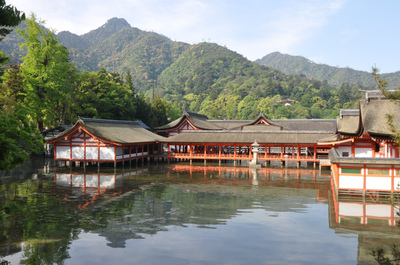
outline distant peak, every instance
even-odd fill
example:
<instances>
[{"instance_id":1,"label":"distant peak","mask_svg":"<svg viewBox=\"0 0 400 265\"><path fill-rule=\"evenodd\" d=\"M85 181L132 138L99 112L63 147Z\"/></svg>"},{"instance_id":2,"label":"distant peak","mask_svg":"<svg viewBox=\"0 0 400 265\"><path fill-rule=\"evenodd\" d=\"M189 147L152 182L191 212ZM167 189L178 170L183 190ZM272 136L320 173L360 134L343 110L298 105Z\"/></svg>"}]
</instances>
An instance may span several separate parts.
<instances>
[{"instance_id":1,"label":"distant peak","mask_svg":"<svg viewBox=\"0 0 400 265\"><path fill-rule=\"evenodd\" d=\"M123 27L126 26L130 26L130 25L125 19L121 18L114 17L114 18L109 19L104 26L112 25L117 26Z\"/></svg>"}]
</instances>

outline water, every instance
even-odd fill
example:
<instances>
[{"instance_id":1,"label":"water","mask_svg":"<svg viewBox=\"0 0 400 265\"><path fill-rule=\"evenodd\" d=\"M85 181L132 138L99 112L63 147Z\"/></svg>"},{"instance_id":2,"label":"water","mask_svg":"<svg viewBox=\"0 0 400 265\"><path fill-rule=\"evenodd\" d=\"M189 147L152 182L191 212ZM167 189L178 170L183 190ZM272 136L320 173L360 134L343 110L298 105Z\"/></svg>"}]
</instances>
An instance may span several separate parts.
<instances>
[{"instance_id":1,"label":"water","mask_svg":"<svg viewBox=\"0 0 400 265\"><path fill-rule=\"evenodd\" d=\"M120 169L104 168L97 174L97 168L87 169L86 175L80 168L64 169L50 167L51 161L44 167L44 160L35 159L10 174L3 174L0 178L0 202L7 212L0 215L0 262L12 264L268 264L376 264L370 252L378 247L388 248L394 243L400 246L399 231L395 223L394 208L384 200L373 198L375 202L368 201L338 200L332 196L329 172L321 176L319 172L311 169L262 169L255 172L246 167L214 166L175 164L161 164Z\"/></svg>"}]
</instances>

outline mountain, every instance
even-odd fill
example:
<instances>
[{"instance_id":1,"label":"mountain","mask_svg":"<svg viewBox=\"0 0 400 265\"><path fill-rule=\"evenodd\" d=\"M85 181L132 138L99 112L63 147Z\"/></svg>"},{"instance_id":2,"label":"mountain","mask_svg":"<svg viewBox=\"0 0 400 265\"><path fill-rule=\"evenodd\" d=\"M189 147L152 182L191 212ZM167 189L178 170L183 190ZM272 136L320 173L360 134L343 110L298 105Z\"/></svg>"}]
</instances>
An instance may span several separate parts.
<instances>
[{"instance_id":1,"label":"mountain","mask_svg":"<svg viewBox=\"0 0 400 265\"><path fill-rule=\"evenodd\" d=\"M300 75L288 75L279 70L250 61L243 56L220 45L206 42L193 45L181 42L172 41L163 35L152 32L143 31L130 25L125 19L113 18L100 27L80 36L66 31L57 34L58 39L70 52L71 61L82 71L98 72L102 67L109 73L119 73L123 75L130 71L136 91L143 92L147 96L158 95L169 103L179 112L186 110L205 114L212 118L247 119L256 118L261 112L273 118L335 118L340 108L355 108L361 95L358 89L364 89L359 84L337 88L319 80ZM13 31L0 44L0 50L5 50L6 54L18 58L21 53L19 50L17 34ZM291 107L284 106L282 99L290 98L293 103Z\"/></svg>"},{"instance_id":2,"label":"mountain","mask_svg":"<svg viewBox=\"0 0 400 265\"><path fill-rule=\"evenodd\" d=\"M125 75L126 71L131 71L133 85L141 92L145 92L152 87L152 80L155 80L161 72L173 63L190 45L182 42L175 42L164 36L153 32L146 32L130 26L128 22L124 19L118 18L112 18L102 26L98 28L80 36L67 31L63 31L55 35L58 39L70 52L71 61L82 71L99 71L102 67L108 72L118 72ZM20 55L23 54L18 47L21 40L15 30L0 42L0 50L4 50L7 55L12 58L12 63L21 63ZM16 28L22 28L26 26L22 24Z\"/></svg>"},{"instance_id":3,"label":"mountain","mask_svg":"<svg viewBox=\"0 0 400 265\"><path fill-rule=\"evenodd\" d=\"M342 68L329 66L325 64L317 64L306 58L301 56L295 56L284 54L277 52L273 52L255 61L256 63L276 69L288 74L294 74L298 75L302 74L308 77L323 81L326 80L331 85L339 87L345 83L352 84L360 84L365 87L370 88L377 88L373 77L370 72L360 71L349 68ZM388 82L388 85L390 89L397 88L400 84L400 72L395 72L397 73L382 74L382 79Z\"/></svg>"},{"instance_id":4,"label":"mountain","mask_svg":"<svg viewBox=\"0 0 400 265\"><path fill-rule=\"evenodd\" d=\"M139 91L144 92L151 88L153 82L162 71L172 64L189 45L181 42L174 42L166 37L156 33L143 31L129 25L125 19L117 18L112 18L99 28L89 32L80 36L67 32L60 32L57 36L60 42L64 44L70 51L71 61L77 65L80 70L95 71L99 71L102 67L109 72L118 72L122 74L129 70L132 75L132 80L135 86Z\"/></svg>"}]
</instances>

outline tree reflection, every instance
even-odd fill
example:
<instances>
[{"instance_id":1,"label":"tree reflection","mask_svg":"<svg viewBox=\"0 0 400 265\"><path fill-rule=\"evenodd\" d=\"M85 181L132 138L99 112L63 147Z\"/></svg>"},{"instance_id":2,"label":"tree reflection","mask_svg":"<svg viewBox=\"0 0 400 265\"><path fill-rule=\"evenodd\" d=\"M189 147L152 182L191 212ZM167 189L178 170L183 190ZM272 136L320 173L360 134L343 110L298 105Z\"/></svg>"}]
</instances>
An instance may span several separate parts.
<instances>
[{"instance_id":1,"label":"tree reflection","mask_svg":"<svg viewBox=\"0 0 400 265\"><path fill-rule=\"evenodd\" d=\"M22 253L21 264L61 264L70 258L68 251L72 241L78 239L80 232L95 233L107 239L109 248L125 248L127 240L144 238L148 235L154 235L161 231L167 231L172 228L194 225L200 228L213 229L245 211L255 208L262 208L277 215L281 212L288 211L300 212L319 196L321 187L325 190L330 184L329 179L319 183L313 171L309 176L299 171L291 173L286 169L285 173L280 172L275 181L272 170L261 173L258 186L272 186L271 189L252 189L251 173L242 173L230 170L223 172L210 168L203 172L196 172L196 168L189 174L181 172L176 166L173 171L162 166L162 170L155 168L152 172L142 169L111 173L78 173L64 172L60 179L56 172L53 178L44 178L4 182L0 184L0 203L5 206L2 212L0 226L0 255L4 257L17 253ZM293 202L289 207L281 205L282 197L290 197ZM294 193L295 188L301 188Z\"/></svg>"}]
</instances>

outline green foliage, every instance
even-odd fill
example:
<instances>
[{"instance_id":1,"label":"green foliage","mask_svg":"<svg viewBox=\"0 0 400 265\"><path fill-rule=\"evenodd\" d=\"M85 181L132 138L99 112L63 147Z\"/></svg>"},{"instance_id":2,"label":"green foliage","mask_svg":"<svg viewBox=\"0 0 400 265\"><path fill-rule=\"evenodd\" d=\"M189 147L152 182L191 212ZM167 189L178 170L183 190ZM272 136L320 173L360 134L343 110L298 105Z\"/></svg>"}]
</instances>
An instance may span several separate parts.
<instances>
[{"instance_id":1,"label":"green foliage","mask_svg":"<svg viewBox=\"0 0 400 265\"><path fill-rule=\"evenodd\" d=\"M164 99L172 104L176 104L182 111L188 110L205 114L211 118L250 119L258 116L262 112L272 118L321 118L334 117L338 112L335 108L340 107L349 102L353 106L362 96L358 91L360 85L348 86L343 86L340 91L324 82L309 79L304 76L289 76L273 69L254 64L238 54L216 44L208 43L203 43L193 46L180 56L172 65L162 72L158 79L158 84L164 91ZM283 100L287 97L293 100L290 107L284 106Z\"/></svg>"},{"instance_id":2,"label":"green foliage","mask_svg":"<svg viewBox=\"0 0 400 265\"><path fill-rule=\"evenodd\" d=\"M21 21L25 19L25 14L21 12L14 7L10 5L6 5L6 4L5 0L0 0L0 41L13 30L9 27L17 26ZM5 69L1 66L5 64L9 61L9 59L2 50L1 52L0 50L0 77L3 73Z\"/></svg>"},{"instance_id":3,"label":"green foliage","mask_svg":"<svg viewBox=\"0 0 400 265\"><path fill-rule=\"evenodd\" d=\"M167 115L169 111L169 106L164 100L159 97L156 97L153 101L151 108L150 114L151 120L149 126L153 128L168 123Z\"/></svg>"},{"instance_id":4,"label":"green foliage","mask_svg":"<svg viewBox=\"0 0 400 265\"><path fill-rule=\"evenodd\" d=\"M5 0L0 0L0 41L1 41L3 37L10 33L12 31L9 27L17 26L21 21L25 19L25 14L20 12L19 10L14 7L10 5L6 5L6 4Z\"/></svg>"},{"instance_id":5,"label":"green foliage","mask_svg":"<svg viewBox=\"0 0 400 265\"><path fill-rule=\"evenodd\" d=\"M0 170L4 170L8 171L21 164L29 157L31 153L37 153L43 150L43 139L37 130L35 125L27 119L27 113L22 109L18 109L13 113L6 113L2 110L0 110Z\"/></svg>"},{"instance_id":6,"label":"green foliage","mask_svg":"<svg viewBox=\"0 0 400 265\"><path fill-rule=\"evenodd\" d=\"M299 56L293 56L276 52L275 52L265 56L262 58L255 61L256 63L276 69L277 69L289 75L304 75L310 78L321 80L325 80L329 84L336 87L339 87L346 83L352 85L360 85L369 89L370 89L376 86L369 72L355 70L348 67L342 68L329 66L324 64L318 64L311 61L306 58ZM383 78L392 84L392 88L400 82L400 72L384 74Z\"/></svg>"},{"instance_id":7,"label":"green foliage","mask_svg":"<svg viewBox=\"0 0 400 265\"><path fill-rule=\"evenodd\" d=\"M24 90L26 95L24 105L28 108L32 110L32 114L38 125L39 130L42 131L45 126L53 126L62 124L64 119L65 112L72 99L71 95L75 85L75 66L69 62L69 53L67 49L59 44L52 31L43 28L43 22L37 20L33 14L26 20L27 28L18 30L18 32L25 41L21 45L21 49L26 49L27 53L21 66L22 75L24 78Z\"/></svg>"}]
</instances>

